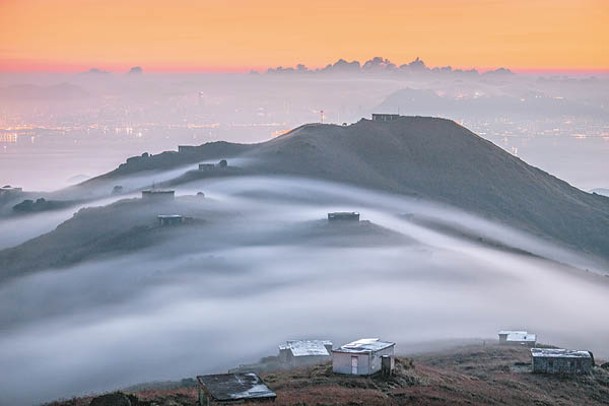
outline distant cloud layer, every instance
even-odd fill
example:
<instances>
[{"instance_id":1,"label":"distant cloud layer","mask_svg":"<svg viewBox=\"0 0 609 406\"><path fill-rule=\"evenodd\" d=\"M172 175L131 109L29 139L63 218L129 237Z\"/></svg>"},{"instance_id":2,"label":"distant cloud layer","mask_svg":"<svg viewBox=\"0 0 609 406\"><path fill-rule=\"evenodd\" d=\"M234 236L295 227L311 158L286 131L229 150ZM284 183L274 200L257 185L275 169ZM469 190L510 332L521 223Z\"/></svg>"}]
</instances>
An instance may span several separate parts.
<instances>
[{"instance_id":1,"label":"distant cloud layer","mask_svg":"<svg viewBox=\"0 0 609 406\"><path fill-rule=\"evenodd\" d=\"M448 73L478 75L479 71L475 69L470 69L466 70L460 69L454 69L450 66L438 67L430 68L418 57L410 62L399 66L387 59L382 57L375 57L362 63L356 60L351 62L341 59L332 64L328 64L324 68L310 69L302 64L298 64L295 68L289 67L283 67L269 68L266 73L339 73L343 74L356 73L398 73L413 74L436 73ZM505 68L498 68L485 73L487 74L504 75L509 75L513 73L510 70Z\"/></svg>"}]
</instances>

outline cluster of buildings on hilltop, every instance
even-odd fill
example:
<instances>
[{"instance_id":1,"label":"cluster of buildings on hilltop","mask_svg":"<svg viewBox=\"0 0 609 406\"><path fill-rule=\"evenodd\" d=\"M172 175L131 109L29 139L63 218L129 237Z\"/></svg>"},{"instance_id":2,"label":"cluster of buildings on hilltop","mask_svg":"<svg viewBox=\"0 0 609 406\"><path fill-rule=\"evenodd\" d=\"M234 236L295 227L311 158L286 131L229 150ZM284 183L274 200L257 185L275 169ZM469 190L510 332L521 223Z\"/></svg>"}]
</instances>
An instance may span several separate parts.
<instances>
[{"instance_id":1,"label":"cluster of buildings on hilltop","mask_svg":"<svg viewBox=\"0 0 609 406\"><path fill-rule=\"evenodd\" d=\"M332 371L338 374L364 376L368 376L380 373L391 376L395 363L395 357L394 353L395 343L381 340L377 338L369 338L354 341L337 348L333 348L333 342L326 340L290 340L279 346L279 362L287 368L296 368L323 363L332 360ZM206 406L236 403L247 403L274 402L276 395L255 372L237 372L235 373L205 375L197 377L199 400L200 405Z\"/></svg>"},{"instance_id":2,"label":"cluster of buildings on hilltop","mask_svg":"<svg viewBox=\"0 0 609 406\"><path fill-rule=\"evenodd\" d=\"M141 190L141 199L149 201L170 201L175 199L175 191L173 190L152 188L152 189ZM360 212L330 212L326 215L329 223L358 223L360 220ZM188 219L179 214L159 214L157 218L159 226L167 226L178 225L183 223ZM197 195L204 197L205 196L203 192L199 192ZM208 165L206 164L200 164L200 170L206 170L201 168L201 165ZM209 164L213 166L215 164Z\"/></svg>"},{"instance_id":3,"label":"cluster of buildings on hilltop","mask_svg":"<svg viewBox=\"0 0 609 406\"><path fill-rule=\"evenodd\" d=\"M175 199L175 190L153 189L141 190L141 199L149 201L170 201ZM328 212L327 217L329 223L358 223L360 220L360 212ZM170 226L182 224L189 219L179 214L159 214L157 218L159 226ZM204 197L205 196L203 192L200 192L196 195Z\"/></svg>"},{"instance_id":4,"label":"cluster of buildings on hilltop","mask_svg":"<svg viewBox=\"0 0 609 406\"><path fill-rule=\"evenodd\" d=\"M394 368L394 353L395 343L374 338L368 338L354 341L333 349L332 341L322 340L291 340L279 346L279 363L291 368L307 366L332 361L332 369L334 373L349 375L359 375L366 376L382 372L390 376Z\"/></svg>"},{"instance_id":5,"label":"cluster of buildings on hilltop","mask_svg":"<svg viewBox=\"0 0 609 406\"><path fill-rule=\"evenodd\" d=\"M167 189L158 189L154 187L140 191L142 200L151 201L171 201L175 199L175 190ZM360 220L360 213L353 211L338 211L327 213L327 218L329 223L358 223ZM171 213L169 214L160 214L156 217L160 226L171 226L183 224L189 219L177 213ZM198 172L209 172L228 167L228 163L224 158L217 163L200 163L198 166ZM196 151L198 147L190 146L179 146L179 152L187 153ZM124 190L122 186L118 185L112 189L112 195L122 194ZM196 194L203 197L205 196L202 191Z\"/></svg>"},{"instance_id":6,"label":"cluster of buildings on hilltop","mask_svg":"<svg viewBox=\"0 0 609 406\"><path fill-rule=\"evenodd\" d=\"M379 374L386 376L392 375L395 367L395 343L375 338L363 338L333 349L333 342L326 340L289 340L279 346L278 361L283 369L306 367L331 361L333 373L344 375L361 376L368 376ZM264 383L262 379L253 371L239 371L232 373L197 376L199 404L205 406L239 403L273 402L277 394ZM532 373L569 375L590 373L595 364L593 354L589 351L537 347L537 336L526 331L510 331L499 331L499 345L529 346L531 353Z\"/></svg>"},{"instance_id":7,"label":"cluster of buildings on hilltop","mask_svg":"<svg viewBox=\"0 0 609 406\"><path fill-rule=\"evenodd\" d=\"M513 345L530 347L531 355L532 372L535 373L568 375L579 374L587 374L591 372L595 364L593 353L590 351L553 348L537 348L537 336L526 331L519 331L503 330L498 333L500 345Z\"/></svg>"}]
</instances>

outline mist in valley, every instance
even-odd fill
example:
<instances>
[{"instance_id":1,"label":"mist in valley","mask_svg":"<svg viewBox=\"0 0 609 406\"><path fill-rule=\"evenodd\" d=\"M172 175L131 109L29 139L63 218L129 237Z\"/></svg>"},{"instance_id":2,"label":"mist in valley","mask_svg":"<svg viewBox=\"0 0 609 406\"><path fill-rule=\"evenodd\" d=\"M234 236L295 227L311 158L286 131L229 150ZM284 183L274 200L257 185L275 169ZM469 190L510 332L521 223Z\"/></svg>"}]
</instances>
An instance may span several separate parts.
<instances>
[{"instance_id":1,"label":"mist in valley","mask_svg":"<svg viewBox=\"0 0 609 406\"><path fill-rule=\"evenodd\" d=\"M609 2L598 1L333 1L156 1L0 0L0 265L0 406L107 403L187 404L223 396L196 376L256 370L261 379L216 379L218 389L232 399L260 398L262 387L276 393L276 404L530 403L601 404L609 399L609 86L608 28ZM378 375L359 376L364 359L351 357L351 375L340 374L327 364L301 369L278 355L285 340L330 340L335 348L358 339L374 337L395 343L395 351ZM567 350L562 358L541 358L543 373L526 346L500 346L498 331L524 330L537 336L536 347Z\"/></svg>"},{"instance_id":2,"label":"mist in valley","mask_svg":"<svg viewBox=\"0 0 609 406\"><path fill-rule=\"evenodd\" d=\"M193 223L172 227L153 227L132 238L153 241L138 248L93 256L62 269L42 269L3 281L0 286L0 361L4 371L0 380L0 404L27 404L123 387L146 381L176 379L220 371L275 353L282 340L297 338L328 338L339 344L361 337L380 337L398 342L397 353L406 354L426 346L433 347L470 340L494 340L497 329L524 328L536 332L543 343L593 350L597 357L609 357L605 346L609 330L601 321L609 302L609 285L601 262L502 225L431 202L330 183L290 177L247 177L196 181L177 187L175 202L148 203L130 196L109 206L78 213L68 224L86 215L107 222L132 212L141 213L132 220L156 223L156 214L173 210L194 216ZM328 211L359 210L363 221L352 224L329 224L326 219ZM41 213L41 220L56 221L55 214ZM176 176L170 171L147 178ZM90 231L77 229L71 238ZM204 190L205 198L194 195Z\"/></svg>"},{"instance_id":3,"label":"mist in valley","mask_svg":"<svg viewBox=\"0 0 609 406\"><path fill-rule=\"evenodd\" d=\"M439 203L328 182L294 177L260 176L213 178L178 185L174 203L145 203L138 190L169 182L196 168L196 163L73 187L84 180L111 170L130 157L214 141L253 143L271 139L305 123L351 124L374 112L449 117L511 153L583 190L609 187L609 120L609 79L602 75L531 75L499 70L485 73L415 65L396 66L375 58L356 67L337 62L324 69L284 68L247 74L129 74L92 71L76 74L8 74L0 76L0 183L26 188L26 197L0 196L0 258L16 259L15 269L0 271L0 404L30 404L118 388L147 381L177 379L221 371L274 354L282 340L300 338L330 338L336 345L365 336L397 341L400 354L472 340L494 340L497 329L527 329L538 334L541 342L593 351L598 358L608 358L609 327L603 322L609 300L606 262L550 241ZM11 208L23 198L74 199L73 206L20 216ZM360 211L361 223L330 225L325 217L331 211ZM176 227L158 227L157 214L182 213L193 221ZM112 187L121 184L126 193L111 196ZM230 163L247 169L247 160L233 159Z\"/></svg>"}]
</instances>

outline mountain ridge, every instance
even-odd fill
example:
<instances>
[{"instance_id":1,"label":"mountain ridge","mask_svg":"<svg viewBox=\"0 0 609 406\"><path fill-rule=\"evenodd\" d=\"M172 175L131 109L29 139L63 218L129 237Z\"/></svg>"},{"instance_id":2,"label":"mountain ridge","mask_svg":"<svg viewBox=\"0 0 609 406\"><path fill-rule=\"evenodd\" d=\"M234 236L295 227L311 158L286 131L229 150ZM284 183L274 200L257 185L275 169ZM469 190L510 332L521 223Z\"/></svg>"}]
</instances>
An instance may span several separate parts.
<instances>
[{"instance_id":1,"label":"mountain ridge","mask_svg":"<svg viewBox=\"0 0 609 406\"><path fill-rule=\"evenodd\" d=\"M256 144L204 144L186 153L171 152L149 157L147 168L167 168L167 161L173 164L236 157L247 159L247 164L237 174L292 175L338 182L431 200L446 204L514 226L539 236L546 236L588 253L609 258L609 199L603 196L586 193L508 153L499 147L450 120L440 118L403 116L396 120L384 122L363 119L353 125L306 124L272 140ZM116 175L137 173L138 165L128 164L97 179L113 179ZM170 183L174 187L193 178ZM211 177L215 174L195 174L191 176Z\"/></svg>"}]
</instances>

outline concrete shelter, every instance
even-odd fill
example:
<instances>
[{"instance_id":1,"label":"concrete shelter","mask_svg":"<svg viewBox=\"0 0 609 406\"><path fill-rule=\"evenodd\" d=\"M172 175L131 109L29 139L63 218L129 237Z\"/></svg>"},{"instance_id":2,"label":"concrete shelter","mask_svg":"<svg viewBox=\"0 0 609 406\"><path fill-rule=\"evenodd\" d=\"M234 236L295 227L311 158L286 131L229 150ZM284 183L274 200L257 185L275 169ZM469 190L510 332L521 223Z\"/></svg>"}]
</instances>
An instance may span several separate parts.
<instances>
[{"instance_id":1,"label":"concrete shelter","mask_svg":"<svg viewBox=\"0 0 609 406\"><path fill-rule=\"evenodd\" d=\"M593 354L589 351L551 348L532 348L531 353L533 373L554 374L570 375L581 374L587 374L591 372L595 364Z\"/></svg>"},{"instance_id":2,"label":"concrete shelter","mask_svg":"<svg viewBox=\"0 0 609 406\"><path fill-rule=\"evenodd\" d=\"M398 114L391 114L377 113L373 113L372 116L372 120L375 121L391 121L399 119L401 116Z\"/></svg>"},{"instance_id":3,"label":"concrete shelter","mask_svg":"<svg viewBox=\"0 0 609 406\"><path fill-rule=\"evenodd\" d=\"M293 368L296 367L312 365L326 362L331 359L332 346L333 346L332 342L327 340L288 340L286 343L279 346L279 360L282 365Z\"/></svg>"},{"instance_id":4,"label":"concrete shelter","mask_svg":"<svg viewBox=\"0 0 609 406\"><path fill-rule=\"evenodd\" d=\"M333 373L352 375L371 375L381 371L383 358L394 359L394 353L395 343L381 340L377 338L367 338L354 341L332 350ZM393 361L388 364L393 365Z\"/></svg>"},{"instance_id":5,"label":"concrete shelter","mask_svg":"<svg viewBox=\"0 0 609 406\"><path fill-rule=\"evenodd\" d=\"M360 218L360 214L357 212L331 212L327 215L329 223L330 222L339 222L343 221L350 222L359 222Z\"/></svg>"},{"instance_id":6,"label":"concrete shelter","mask_svg":"<svg viewBox=\"0 0 609 406\"><path fill-rule=\"evenodd\" d=\"M531 347L535 347L537 340L536 335L526 331L514 330L503 330L498 332L499 339L499 343L503 345L518 345Z\"/></svg>"},{"instance_id":7,"label":"concrete shelter","mask_svg":"<svg viewBox=\"0 0 609 406\"><path fill-rule=\"evenodd\" d=\"M157 216L157 218L160 226L166 226L179 225L184 222L184 218L182 215L176 214L161 214Z\"/></svg>"}]
</instances>

